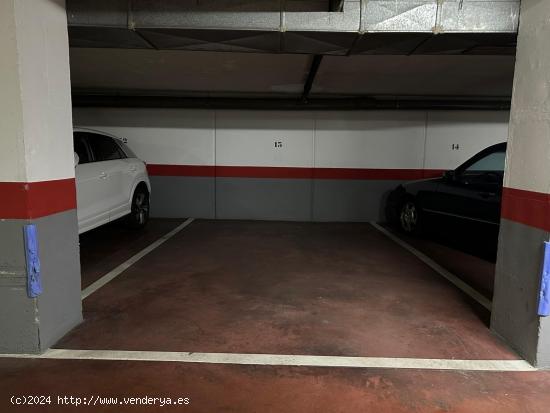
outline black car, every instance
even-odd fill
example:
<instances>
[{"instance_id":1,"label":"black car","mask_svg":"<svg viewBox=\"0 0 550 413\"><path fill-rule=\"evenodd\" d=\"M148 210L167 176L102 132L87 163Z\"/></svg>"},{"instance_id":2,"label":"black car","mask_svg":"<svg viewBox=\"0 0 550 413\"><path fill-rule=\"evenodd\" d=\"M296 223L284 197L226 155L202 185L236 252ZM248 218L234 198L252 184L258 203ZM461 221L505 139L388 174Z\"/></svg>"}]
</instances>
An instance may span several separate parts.
<instances>
[{"instance_id":1,"label":"black car","mask_svg":"<svg viewBox=\"0 0 550 413\"><path fill-rule=\"evenodd\" d=\"M440 232L453 231L457 228L467 229L470 237L487 234L496 242L498 232L505 161L506 143L500 143L489 147L474 156L454 170L446 171L442 177L412 182L400 185L388 195L385 212L388 222L397 226L406 233L418 233L428 228L435 228ZM476 229L475 233L471 232L472 227Z\"/></svg>"}]
</instances>

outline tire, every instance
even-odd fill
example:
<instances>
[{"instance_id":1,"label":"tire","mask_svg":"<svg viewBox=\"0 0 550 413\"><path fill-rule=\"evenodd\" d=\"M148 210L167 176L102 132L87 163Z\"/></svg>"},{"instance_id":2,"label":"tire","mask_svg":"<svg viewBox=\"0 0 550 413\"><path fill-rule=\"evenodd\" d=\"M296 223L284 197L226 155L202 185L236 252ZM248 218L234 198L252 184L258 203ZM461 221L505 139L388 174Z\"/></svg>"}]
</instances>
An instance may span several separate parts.
<instances>
[{"instance_id":1,"label":"tire","mask_svg":"<svg viewBox=\"0 0 550 413\"><path fill-rule=\"evenodd\" d=\"M128 226L133 229L140 229L144 227L147 223L149 218L149 211L150 207L149 200L149 193L144 187L140 186L135 190L132 200L131 209L130 213L127 217L126 222Z\"/></svg>"},{"instance_id":2,"label":"tire","mask_svg":"<svg viewBox=\"0 0 550 413\"><path fill-rule=\"evenodd\" d=\"M421 231L421 221L420 210L414 199L409 198L404 201L399 209L398 220L399 227L402 232L409 234L419 234Z\"/></svg>"}]
</instances>

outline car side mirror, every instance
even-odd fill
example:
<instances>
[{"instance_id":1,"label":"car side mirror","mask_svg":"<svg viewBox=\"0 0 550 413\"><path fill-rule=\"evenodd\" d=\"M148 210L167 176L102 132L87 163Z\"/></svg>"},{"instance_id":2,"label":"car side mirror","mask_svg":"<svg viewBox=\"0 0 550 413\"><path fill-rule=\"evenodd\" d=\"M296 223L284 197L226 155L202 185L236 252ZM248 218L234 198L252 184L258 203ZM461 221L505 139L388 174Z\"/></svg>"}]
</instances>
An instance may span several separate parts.
<instances>
[{"instance_id":1,"label":"car side mirror","mask_svg":"<svg viewBox=\"0 0 550 413\"><path fill-rule=\"evenodd\" d=\"M446 181L452 182L456 180L456 174L454 170L448 170L444 172L443 177Z\"/></svg>"},{"instance_id":2,"label":"car side mirror","mask_svg":"<svg viewBox=\"0 0 550 413\"><path fill-rule=\"evenodd\" d=\"M76 167L79 163L79 157L77 153L75 151L74 154L74 166Z\"/></svg>"}]
</instances>

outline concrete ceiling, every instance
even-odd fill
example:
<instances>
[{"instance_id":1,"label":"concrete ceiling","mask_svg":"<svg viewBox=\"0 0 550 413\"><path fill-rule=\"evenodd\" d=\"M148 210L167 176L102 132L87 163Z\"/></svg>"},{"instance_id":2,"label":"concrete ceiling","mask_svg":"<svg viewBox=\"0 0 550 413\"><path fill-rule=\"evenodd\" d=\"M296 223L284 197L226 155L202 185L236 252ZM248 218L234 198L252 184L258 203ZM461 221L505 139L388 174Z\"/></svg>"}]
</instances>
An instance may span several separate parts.
<instances>
[{"instance_id":1,"label":"concrete ceiling","mask_svg":"<svg viewBox=\"0 0 550 413\"><path fill-rule=\"evenodd\" d=\"M75 93L111 93L189 96L256 97L295 97L301 94L312 60L312 56L297 54L272 54L208 52L171 50L78 48L72 48L70 55L72 85ZM313 84L311 97L386 95L504 97L511 96L514 65L514 56L468 55L356 55L352 56L325 56Z\"/></svg>"},{"instance_id":2,"label":"concrete ceiling","mask_svg":"<svg viewBox=\"0 0 550 413\"><path fill-rule=\"evenodd\" d=\"M248 98L287 100L291 105L313 105L313 101L342 105L352 100L362 105L366 102L394 101L400 109L400 100L437 101L459 100L476 102L493 100L498 107L511 96L519 7L519 0L463 0L457 1L419 0L127 0L69 0L67 4L73 90L78 105L93 101L111 105L130 96L133 102L149 105L157 95L155 104L186 104L192 106L201 103L219 105L224 97L238 105L236 97L255 107L257 103Z\"/></svg>"},{"instance_id":3,"label":"concrete ceiling","mask_svg":"<svg viewBox=\"0 0 550 413\"><path fill-rule=\"evenodd\" d=\"M388 95L405 96L409 95L424 96L481 96L494 97L511 95L515 58L511 56L465 56L443 55L438 56L422 55L412 56L373 56L325 57L318 73L311 94L379 95Z\"/></svg>"},{"instance_id":4,"label":"concrete ceiling","mask_svg":"<svg viewBox=\"0 0 550 413\"><path fill-rule=\"evenodd\" d=\"M306 55L284 55L227 53L213 52L153 51L141 49L73 49L70 54L71 72L73 89L86 89L140 93L197 96L248 94L300 93L309 68L310 57Z\"/></svg>"}]
</instances>

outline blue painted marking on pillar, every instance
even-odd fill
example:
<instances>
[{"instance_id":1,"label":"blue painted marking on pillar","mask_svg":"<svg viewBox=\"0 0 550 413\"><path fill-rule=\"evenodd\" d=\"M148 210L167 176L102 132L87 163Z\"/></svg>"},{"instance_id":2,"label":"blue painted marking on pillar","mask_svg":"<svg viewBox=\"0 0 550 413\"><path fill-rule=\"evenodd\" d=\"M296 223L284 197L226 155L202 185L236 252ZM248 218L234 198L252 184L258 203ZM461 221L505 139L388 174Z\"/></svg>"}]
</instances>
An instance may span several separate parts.
<instances>
[{"instance_id":1,"label":"blue painted marking on pillar","mask_svg":"<svg viewBox=\"0 0 550 413\"><path fill-rule=\"evenodd\" d=\"M38 239L36 226L33 224L29 224L24 227L25 248L27 269L27 293L30 298L34 298L38 296L42 293L39 252L38 247Z\"/></svg>"},{"instance_id":2,"label":"blue painted marking on pillar","mask_svg":"<svg viewBox=\"0 0 550 413\"><path fill-rule=\"evenodd\" d=\"M550 243L545 241L544 252L544 258L539 300L538 311L539 316L550 316Z\"/></svg>"}]
</instances>

